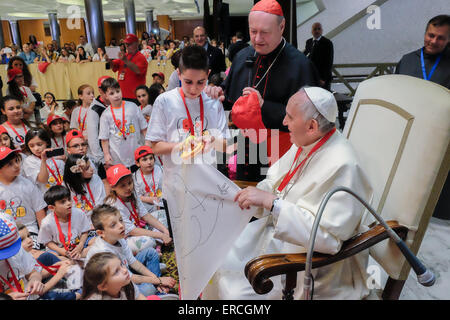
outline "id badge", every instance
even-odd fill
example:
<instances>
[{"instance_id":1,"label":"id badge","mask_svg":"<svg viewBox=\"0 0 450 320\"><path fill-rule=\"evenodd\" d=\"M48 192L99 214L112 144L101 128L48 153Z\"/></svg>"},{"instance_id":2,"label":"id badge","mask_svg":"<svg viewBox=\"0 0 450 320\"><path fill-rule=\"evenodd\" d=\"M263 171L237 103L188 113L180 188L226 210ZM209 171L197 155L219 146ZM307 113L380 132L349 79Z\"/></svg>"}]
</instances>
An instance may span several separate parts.
<instances>
[{"instance_id":1,"label":"id badge","mask_svg":"<svg viewBox=\"0 0 450 320\"><path fill-rule=\"evenodd\" d=\"M122 71L119 75L118 80L124 80L125 78L125 71Z\"/></svg>"}]
</instances>

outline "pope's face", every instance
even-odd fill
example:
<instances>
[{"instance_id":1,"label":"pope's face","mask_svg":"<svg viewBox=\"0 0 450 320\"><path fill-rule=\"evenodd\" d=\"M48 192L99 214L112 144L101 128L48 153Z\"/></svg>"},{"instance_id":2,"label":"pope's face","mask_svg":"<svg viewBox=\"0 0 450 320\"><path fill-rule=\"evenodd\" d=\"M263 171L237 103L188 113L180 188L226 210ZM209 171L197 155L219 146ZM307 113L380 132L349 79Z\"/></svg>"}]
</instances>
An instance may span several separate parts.
<instances>
[{"instance_id":1,"label":"pope's face","mask_svg":"<svg viewBox=\"0 0 450 320\"><path fill-rule=\"evenodd\" d=\"M286 110L286 115L283 121L283 125L287 126L289 130L291 142L298 147L305 146L310 144L311 138L313 132L311 128L311 120L305 120L299 106L303 103L304 99L299 93L290 98L287 105Z\"/></svg>"},{"instance_id":2,"label":"pope's face","mask_svg":"<svg viewBox=\"0 0 450 320\"><path fill-rule=\"evenodd\" d=\"M250 40L255 50L258 54L265 55L271 52L280 44L285 24L284 19L280 24L278 16L271 14L259 11L254 11L249 14L249 28Z\"/></svg>"},{"instance_id":3,"label":"pope's face","mask_svg":"<svg viewBox=\"0 0 450 320\"><path fill-rule=\"evenodd\" d=\"M424 48L426 53L431 54L438 54L442 52L446 47L449 42L450 34L450 26L434 26L430 24L427 29L424 39Z\"/></svg>"}]
</instances>

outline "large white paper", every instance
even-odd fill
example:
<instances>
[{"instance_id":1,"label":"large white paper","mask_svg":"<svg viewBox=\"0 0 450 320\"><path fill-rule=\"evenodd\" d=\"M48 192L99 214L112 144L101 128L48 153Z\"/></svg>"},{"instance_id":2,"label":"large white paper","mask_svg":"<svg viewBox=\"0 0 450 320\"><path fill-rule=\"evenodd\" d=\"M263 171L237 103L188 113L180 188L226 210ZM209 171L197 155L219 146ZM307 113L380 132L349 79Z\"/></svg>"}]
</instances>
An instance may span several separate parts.
<instances>
[{"instance_id":1,"label":"large white paper","mask_svg":"<svg viewBox=\"0 0 450 320\"><path fill-rule=\"evenodd\" d=\"M180 282L181 299L186 300L197 299L203 289L224 260L233 244L254 214L256 209L246 210L241 210L234 199L240 188L230 180L221 174L215 167L205 164L190 164L178 166L168 174L164 191L168 206L175 247L176 258Z\"/></svg>"},{"instance_id":2,"label":"large white paper","mask_svg":"<svg viewBox=\"0 0 450 320\"><path fill-rule=\"evenodd\" d=\"M105 47L105 49L107 56L111 59L118 59L119 57L120 48L119 46L115 46L113 47Z\"/></svg>"}]
</instances>

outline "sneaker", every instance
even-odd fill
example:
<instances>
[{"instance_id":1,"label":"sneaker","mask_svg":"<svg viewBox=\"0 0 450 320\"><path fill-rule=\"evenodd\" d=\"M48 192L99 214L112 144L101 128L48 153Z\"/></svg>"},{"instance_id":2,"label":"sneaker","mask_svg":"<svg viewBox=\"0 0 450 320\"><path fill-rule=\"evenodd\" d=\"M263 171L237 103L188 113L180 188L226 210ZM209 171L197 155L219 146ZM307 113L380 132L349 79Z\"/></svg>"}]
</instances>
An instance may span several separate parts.
<instances>
[{"instance_id":1,"label":"sneaker","mask_svg":"<svg viewBox=\"0 0 450 320\"><path fill-rule=\"evenodd\" d=\"M167 272L167 268L166 264L162 263L158 264L160 265L160 270L161 274L165 273Z\"/></svg>"}]
</instances>

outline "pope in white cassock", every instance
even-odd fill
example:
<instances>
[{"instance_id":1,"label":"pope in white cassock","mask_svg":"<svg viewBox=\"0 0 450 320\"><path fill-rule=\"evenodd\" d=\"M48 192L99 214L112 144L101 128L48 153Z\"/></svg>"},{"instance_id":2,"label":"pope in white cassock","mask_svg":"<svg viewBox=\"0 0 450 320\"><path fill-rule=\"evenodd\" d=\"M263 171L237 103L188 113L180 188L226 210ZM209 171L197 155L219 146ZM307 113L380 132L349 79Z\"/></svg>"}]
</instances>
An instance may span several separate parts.
<instances>
[{"instance_id":1,"label":"pope in white cassock","mask_svg":"<svg viewBox=\"0 0 450 320\"><path fill-rule=\"evenodd\" d=\"M356 192L369 203L372 195L372 188L358 161L357 156L350 143L334 126L337 113L337 105L334 96L326 90L315 87L305 87L291 97L287 104L284 125L288 126L293 145L286 154L270 167L266 178L255 187L249 187L240 191L235 198L241 208L258 207L258 219L248 224L233 246L222 265L216 272L203 292L203 299L281 299L284 286L284 277L280 276L271 278L274 284L273 290L265 295L256 294L244 274L244 267L249 260L263 254L280 253L298 253L305 252L315 217L322 199L329 190L337 186L345 186ZM315 251L327 254L336 254L340 249L344 241L361 232L367 230L363 223L364 207L347 193L339 192L331 197L322 216L315 243ZM367 250L357 255L325 267L313 269L312 274L314 278L314 299L362 299L368 295L370 290L366 287L368 254ZM303 271L297 275L297 285L294 295L295 300L303 298Z\"/></svg>"}]
</instances>

